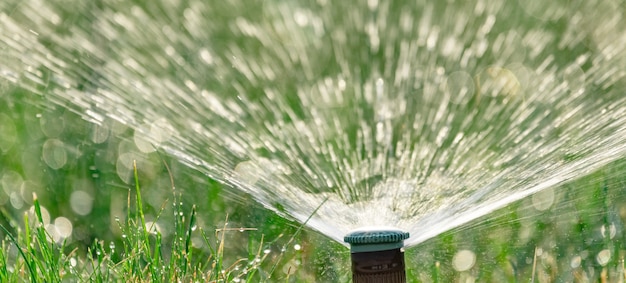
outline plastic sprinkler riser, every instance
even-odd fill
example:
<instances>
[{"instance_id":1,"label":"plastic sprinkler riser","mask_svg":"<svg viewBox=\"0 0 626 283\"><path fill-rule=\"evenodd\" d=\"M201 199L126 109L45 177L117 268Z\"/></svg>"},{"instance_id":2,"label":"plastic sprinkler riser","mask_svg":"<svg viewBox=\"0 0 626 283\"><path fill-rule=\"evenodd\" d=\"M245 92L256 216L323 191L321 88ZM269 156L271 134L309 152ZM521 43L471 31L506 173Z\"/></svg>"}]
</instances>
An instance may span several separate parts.
<instances>
[{"instance_id":1,"label":"plastic sprinkler riser","mask_svg":"<svg viewBox=\"0 0 626 283\"><path fill-rule=\"evenodd\" d=\"M370 230L357 230L348 234L344 237L344 241L351 245L351 255L353 279L353 283L401 283L406 282L405 264L403 248L405 239L409 238L409 233L394 229L372 229Z\"/></svg>"}]
</instances>

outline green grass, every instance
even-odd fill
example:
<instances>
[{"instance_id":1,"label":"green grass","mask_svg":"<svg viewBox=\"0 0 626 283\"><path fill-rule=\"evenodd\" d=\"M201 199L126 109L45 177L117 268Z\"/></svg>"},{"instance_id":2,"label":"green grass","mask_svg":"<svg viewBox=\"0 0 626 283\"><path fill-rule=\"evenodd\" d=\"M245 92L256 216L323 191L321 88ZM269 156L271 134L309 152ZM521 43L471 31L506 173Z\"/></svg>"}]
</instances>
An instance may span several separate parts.
<instances>
[{"instance_id":1,"label":"green grass","mask_svg":"<svg viewBox=\"0 0 626 283\"><path fill-rule=\"evenodd\" d=\"M116 221L123 234L120 248L113 242L108 243L96 239L83 258L77 256L77 250L68 250L66 242L57 243L45 228L39 200L34 196L33 206L35 219L30 219L29 213L24 215L22 228L14 224L9 228L2 226L2 230L7 234L0 251L0 282L128 282L253 282L266 281L276 267L281 258L274 258L272 264L264 264L270 253L266 252L267 246L262 237L259 242L251 241L248 256L238 259L232 263L225 263L226 253L225 244L229 233L241 233L255 228L229 228L226 224L212 234L197 225L196 207L192 206L189 211L185 211L180 202L180 196L173 190L173 209L175 216L172 225L174 234L170 242L166 243L162 234L155 226L148 223L145 219L138 174L135 166L134 210L129 209L126 221ZM209 249L209 254L197 254L192 246L192 237L195 234L199 235ZM127 206L133 208L129 192ZM289 283L289 273L284 280ZM293 241L295 234L289 242Z\"/></svg>"}]
</instances>

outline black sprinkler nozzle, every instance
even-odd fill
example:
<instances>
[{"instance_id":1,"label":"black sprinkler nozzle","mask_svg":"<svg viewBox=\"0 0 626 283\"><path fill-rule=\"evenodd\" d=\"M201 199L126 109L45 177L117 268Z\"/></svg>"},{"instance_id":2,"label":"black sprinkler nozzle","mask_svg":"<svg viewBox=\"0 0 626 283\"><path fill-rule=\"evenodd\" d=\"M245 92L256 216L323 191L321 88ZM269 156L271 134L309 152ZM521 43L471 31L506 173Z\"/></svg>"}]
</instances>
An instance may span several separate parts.
<instances>
[{"instance_id":1,"label":"black sprinkler nozzle","mask_svg":"<svg viewBox=\"0 0 626 283\"><path fill-rule=\"evenodd\" d=\"M376 228L370 229L355 230L344 237L344 241L351 245L351 251L353 282L356 283L374 282L381 283L402 283L406 282L406 278L404 256L403 248L405 239L409 238L409 233L397 229L389 228L380 229Z\"/></svg>"}]
</instances>

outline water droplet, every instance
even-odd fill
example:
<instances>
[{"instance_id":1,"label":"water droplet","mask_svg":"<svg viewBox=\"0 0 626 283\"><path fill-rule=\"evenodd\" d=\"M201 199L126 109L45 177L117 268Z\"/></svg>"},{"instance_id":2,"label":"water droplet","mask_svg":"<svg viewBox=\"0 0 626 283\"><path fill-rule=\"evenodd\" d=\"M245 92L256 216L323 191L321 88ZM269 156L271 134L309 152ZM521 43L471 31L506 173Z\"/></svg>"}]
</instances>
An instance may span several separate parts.
<instances>
[{"instance_id":1,"label":"water droplet","mask_svg":"<svg viewBox=\"0 0 626 283\"><path fill-rule=\"evenodd\" d=\"M573 257L570 263L571 268L576 268L580 267L582 260L581 256L577 256Z\"/></svg>"},{"instance_id":2,"label":"water droplet","mask_svg":"<svg viewBox=\"0 0 626 283\"><path fill-rule=\"evenodd\" d=\"M265 254L268 254L272 251L270 249L266 249L262 252Z\"/></svg>"},{"instance_id":3,"label":"water droplet","mask_svg":"<svg viewBox=\"0 0 626 283\"><path fill-rule=\"evenodd\" d=\"M470 269L474 266L476 260L476 256L475 255L472 251L468 250L461 250L456 253L453 258L452 263L454 269L460 272L469 270Z\"/></svg>"},{"instance_id":4,"label":"water droplet","mask_svg":"<svg viewBox=\"0 0 626 283\"><path fill-rule=\"evenodd\" d=\"M195 231L197 229L197 225L194 225L191 227L191 231Z\"/></svg>"},{"instance_id":5,"label":"water droplet","mask_svg":"<svg viewBox=\"0 0 626 283\"><path fill-rule=\"evenodd\" d=\"M263 170L255 163L252 161L245 161L236 165L234 169L237 179L246 184L250 185L254 185L263 174Z\"/></svg>"},{"instance_id":6,"label":"water droplet","mask_svg":"<svg viewBox=\"0 0 626 283\"><path fill-rule=\"evenodd\" d=\"M600 229L600 230L602 237L611 239L616 236L617 230L614 224L612 223L608 225L608 228L606 225L602 225Z\"/></svg>"},{"instance_id":7,"label":"water droplet","mask_svg":"<svg viewBox=\"0 0 626 283\"><path fill-rule=\"evenodd\" d=\"M606 249L604 249L597 254L596 259L599 264L603 266L605 266L609 262L611 258L611 254L610 250Z\"/></svg>"},{"instance_id":8,"label":"water droplet","mask_svg":"<svg viewBox=\"0 0 626 283\"><path fill-rule=\"evenodd\" d=\"M43 145L42 153L42 157L45 163L51 168L56 170L62 168L67 162L67 158L66 145L61 141L57 139L48 139Z\"/></svg>"},{"instance_id":9,"label":"water droplet","mask_svg":"<svg viewBox=\"0 0 626 283\"><path fill-rule=\"evenodd\" d=\"M73 230L73 226L70 220L64 217L59 217L54 220L54 225L60 238L67 238L71 236Z\"/></svg>"},{"instance_id":10,"label":"water droplet","mask_svg":"<svg viewBox=\"0 0 626 283\"><path fill-rule=\"evenodd\" d=\"M126 234L122 234L121 237L125 239L126 237L127 239L127 235Z\"/></svg>"},{"instance_id":11,"label":"water droplet","mask_svg":"<svg viewBox=\"0 0 626 283\"><path fill-rule=\"evenodd\" d=\"M70 206L75 213L79 215L84 216L90 214L92 210L94 200L90 193L80 190L76 190L71 193L70 198ZM119 218L116 219L119 220Z\"/></svg>"},{"instance_id":12,"label":"water droplet","mask_svg":"<svg viewBox=\"0 0 626 283\"><path fill-rule=\"evenodd\" d=\"M540 211L544 211L549 209L552 205L554 203L555 197L554 190L552 189L546 189L537 193L532 196L532 203L535 209Z\"/></svg>"},{"instance_id":13,"label":"water droplet","mask_svg":"<svg viewBox=\"0 0 626 283\"><path fill-rule=\"evenodd\" d=\"M295 244L294 247L295 250L297 251L301 250L301 245L297 244Z\"/></svg>"}]
</instances>

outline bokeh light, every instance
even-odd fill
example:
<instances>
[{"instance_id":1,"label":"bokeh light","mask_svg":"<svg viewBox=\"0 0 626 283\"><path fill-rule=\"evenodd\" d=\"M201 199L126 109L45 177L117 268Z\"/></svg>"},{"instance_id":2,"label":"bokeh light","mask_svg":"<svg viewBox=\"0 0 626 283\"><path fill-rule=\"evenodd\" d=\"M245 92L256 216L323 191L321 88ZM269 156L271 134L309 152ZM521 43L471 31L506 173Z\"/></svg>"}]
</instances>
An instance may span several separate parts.
<instances>
[{"instance_id":1,"label":"bokeh light","mask_svg":"<svg viewBox=\"0 0 626 283\"><path fill-rule=\"evenodd\" d=\"M452 264L455 270L459 271L460 272L466 271L472 268L474 265L476 261L476 257L475 253L469 250L459 250L454 256L452 260Z\"/></svg>"},{"instance_id":2,"label":"bokeh light","mask_svg":"<svg viewBox=\"0 0 626 283\"><path fill-rule=\"evenodd\" d=\"M84 191L80 190L76 190L71 193L70 198L70 205L72 209L76 214L84 216L90 214L92 210L94 198L88 193Z\"/></svg>"},{"instance_id":3,"label":"bokeh light","mask_svg":"<svg viewBox=\"0 0 626 283\"><path fill-rule=\"evenodd\" d=\"M51 168L56 170L62 168L67 162L68 156L67 158L67 153L65 144L61 141L57 139L49 139L43 144L42 151L42 157L45 163Z\"/></svg>"}]
</instances>

